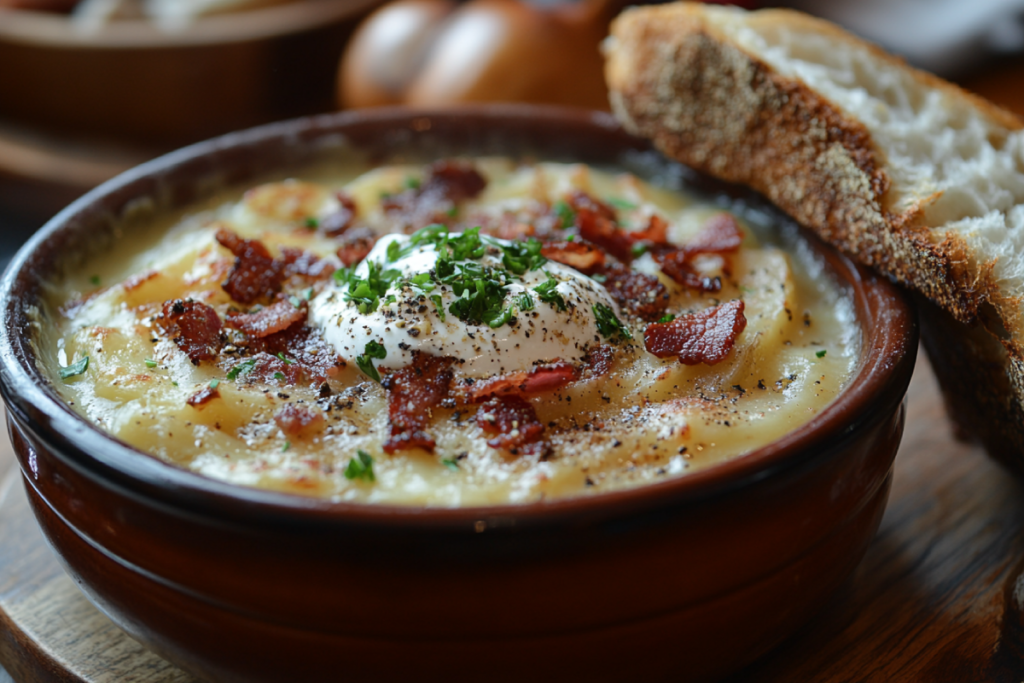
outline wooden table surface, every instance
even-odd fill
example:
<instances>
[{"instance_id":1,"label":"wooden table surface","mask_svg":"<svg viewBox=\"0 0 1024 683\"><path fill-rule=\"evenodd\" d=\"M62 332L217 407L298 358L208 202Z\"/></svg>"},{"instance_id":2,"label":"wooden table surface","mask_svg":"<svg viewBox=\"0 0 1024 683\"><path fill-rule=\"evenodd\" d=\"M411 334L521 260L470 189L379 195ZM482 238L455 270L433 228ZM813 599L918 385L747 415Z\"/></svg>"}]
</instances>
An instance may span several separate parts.
<instances>
[{"instance_id":1,"label":"wooden table surface","mask_svg":"<svg viewBox=\"0 0 1024 683\"><path fill-rule=\"evenodd\" d=\"M862 681L960 683L972 681L1015 683L1024 680L1024 577L1024 486L987 458L979 447L954 439L931 370L922 359L910 388L906 431L896 463L891 498L879 532L853 576L818 617L787 643L731 680L757 683ZM19 683L40 681L184 683L193 680L128 639L83 598L57 563L28 514L21 484L10 470L13 457L6 439L0 439L0 524L0 660ZM1014 59L993 66L965 81L966 85L1024 115L1024 59ZM0 683L11 680L0 668Z\"/></svg>"}]
</instances>

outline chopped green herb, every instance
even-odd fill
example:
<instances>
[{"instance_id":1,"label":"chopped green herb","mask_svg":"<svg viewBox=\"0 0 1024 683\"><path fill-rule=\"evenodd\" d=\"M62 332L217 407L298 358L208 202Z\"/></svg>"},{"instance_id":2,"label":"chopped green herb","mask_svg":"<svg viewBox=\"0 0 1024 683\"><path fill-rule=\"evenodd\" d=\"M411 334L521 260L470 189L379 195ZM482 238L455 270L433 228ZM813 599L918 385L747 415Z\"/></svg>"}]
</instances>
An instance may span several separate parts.
<instances>
[{"instance_id":1,"label":"chopped green herb","mask_svg":"<svg viewBox=\"0 0 1024 683\"><path fill-rule=\"evenodd\" d=\"M359 312L363 314L371 313L377 310L381 298L384 297L392 282L400 275L399 271L392 269L384 271L381 265L369 260L368 265L368 273L366 278L358 277L353 274L348 280L348 291L345 296L347 301L356 303Z\"/></svg>"},{"instance_id":2,"label":"chopped green herb","mask_svg":"<svg viewBox=\"0 0 1024 683\"><path fill-rule=\"evenodd\" d=\"M95 286L99 286L101 282L101 280L99 276L98 275L94 275L90 277L90 283L94 285Z\"/></svg>"},{"instance_id":3,"label":"chopped green herb","mask_svg":"<svg viewBox=\"0 0 1024 683\"><path fill-rule=\"evenodd\" d=\"M285 380L285 376L283 372L278 371L274 373L273 377L278 380Z\"/></svg>"},{"instance_id":4,"label":"chopped green herb","mask_svg":"<svg viewBox=\"0 0 1024 683\"><path fill-rule=\"evenodd\" d=\"M283 352L277 352L277 357L287 365L291 365L294 361L290 360L284 356Z\"/></svg>"},{"instance_id":5,"label":"chopped green herb","mask_svg":"<svg viewBox=\"0 0 1024 683\"><path fill-rule=\"evenodd\" d=\"M397 261L402 256L401 251L401 244L397 239L388 244L386 251L386 256L389 263Z\"/></svg>"},{"instance_id":6,"label":"chopped green herb","mask_svg":"<svg viewBox=\"0 0 1024 683\"><path fill-rule=\"evenodd\" d=\"M333 278L339 287L349 285L354 277L355 265L350 267L343 267L336 270L333 274Z\"/></svg>"},{"instance_id":7,"label":"chopped green herb","mask_svg":"<svg viewBox=\"0 0 1024 683\"><path fill-rule=\"evenodd\" d=\"M506 245L499 245L503 253L502 260L504 267L516 275L521 275L529 271L538 269L548 261L541 253L542 243L532 237L525 241L519 241Z\"/></svg>"},{"instance_id":8,"label":"chopped green herb","mask_svg":"<svg viewBox=\"0 0 1024 683\"><path fill-rule=\"evenodd\" d=\"M87 370L89 363L89 356L83 356L81 359L65 367L59 368L60 378L65 379L82 374Z\"/></svg>"},{"instance_id":9,"label":"chopped green herb","mask_svg":"<svg viewBox=\"0 0 1024 683\"><path fill-rule=\"evenodd\" d=\"M627 339L633 339L629 330L617 317L611 308L601 303L595 303L592 308L597 324L598 330L602 336L609 338L616 334L618 334Z\"/></svg>"},{"instance_id":10,"label":"chopped green herb","mask_svg":"<svg viewBox=\"0 0 1024 683\"><path fill-rule=\"evenodd\" d=\"M533 310L535 306L533 299L528 293L524 292L516 300L518 307L520 311L526 311Z\"/></svg>"},{"instance_id":11,"label":"chopped green herb","mask_svg":"<svg viewBox=\"0 0 1024 683\"><path fill-rule=\"evenodd\" d=\"M361 450L357 450L357 456L351 459L344 472L346 479L352 480L359 479L371 482L375 482L375 476L373 470L373 458L368 454Z\"/></svg>"},{"instance_id":12,"label":"chopped green herb","mask_svg":"<svg viewBox=\"0 0 1024 683\"><path fill-rule=\"evenodd\" d=\"M511 319L511 313L504 310L503 305L508 286L509 274L499 269L482 266L477 263L455 263L439 258L435 268L435 275L437 280L452 287L453 293L459 298L448 306L449 311L461 320L475 324L485 323L497 328Z\"/></svg>"},{"instance_id":13,"label":"chopped green herb","mask_svg":"<svg viewBox=\"0 0 1024 683\"><path fill-rule=\"evenodd\" d=\"M178 385L177 381L172 381L172 385L176 387L178 386Z\"/></svg>"},{"instance_id":14,"label":"chopped green herb","mask_svg":"<svg viewBox=\"0 0 1024 683\"><path fill-rule=\"evenodd\" d=\"M435 294L435 295L430 296L431 301L434 303L438 316L443 323L446 318L445 311L444 311L442 299L440 295Z\"/></svg>"},{"instance_id":15,"label":"chopped green herb","mask_svg":"<svg viewBox=\"0 0 1024 683\"><path fill-rule=\"evenodd\" d=\"M289 301L295 309L301 308L302 300L298 297L293 295L289 297Z\"/></svg>"},{"instance_id":16,"label":"chopped green herb","mask_svg":"<svg viewBox=\"0 0 1024 683\"><path fill-rule=\"evenodd\" d=\"M825 357L827 353L827 349L822 349L818 351L815 354L818 359Z\"/></svg>"},{"instance_id":17,"label":"chopped green herb","mask_svg":"<svg viewBox=\"0 0 1024 683\"><path fill-rule=\"evenodd\" d=\"M217 379L215 379L210 381L209 385L208 385L211 390L215 390L218 388L220 381Z\"/></svg>"},{"instance_id":18,"label":"chopped green herb","mask_svg":"<svg viewBox=\"0 0 1024 683\"><path fill-rule=\"evenodd\" d=\"M446 468L453 471L457 471L460 469L457 461L453 458L445 458L440 461Z\"/></svg>"},{"instance_id":19,"label":"chopped green herb","mask_svg":"<svg viewBox=\"0 0 1024 683\"><path fill-rule=\"evenodd\" d=\"M291 446L290 441L285 441L285 442L282 447L282 452L287 452L290 448Z\"/></svg>"},{"instance_id":20,"label":"chopped green herb","mask_svg":"<svg viewBox=\"0 0 1024 683\"><path fill-rule=\"evenodd\" d=\"M559 282L546 271L544 273L549 279L532 289L537 293L541 301L548 303L555 307L560 311L565 311L567 306L563 297L557 292L556 288Z\"/></svg>"},{"instance_id":21,"label":"chopped green herb","mask_svg":"<svg viewBox=\"0 0 1024 683\"><path fill-rule=\"evenodd\" d=\"M566 241L569 242L573 242L575 239L576 235L571 234L566 237Z\"/></svg>"},{"instance_id":22,"label":"chopped green herb","mask_svg":"<svg viewBox=\"0 0 1024 683\"><path fill-rule=\"evenodd\" d=\"M643 254L647 252L648 248L646 244L640 243L639 242L632 245L630 250L633 256L636 257L642 256Z\"/></svg>"},{"instance_id":23,"label":"chopped green herb","mask_svg":"<svg viewBox=\"0 0 1024 683\"><path fill-rule=\"evenodd\" d=\"M426 293L432 291L435 286L431 281L431 274L428 272L423 272L415 275L407 280L408 284Z\"/></svg>"},{"instance_id":24,"label":"chopped green herb","mask_svg":"<svg viewBox=\"0 0 1024 683\"><path fill-rule=\"evenodd\" d=\"M306 228L313 230L317 229L319 226L319 220L315 217L310 216L305 218L303 223Z\"/></svg>"},{"instance_id":25,"label":"chopped green herb","mask_svg":"<svg viewBox=\"0 0 1024 683\"><path fill-rule=\"evenodd\" d=\"M145 359L144 362L147 368L155 368L158 366L157 362L151 359Z\"/></svg>"},{"instance_id":26,"label":"chopped green herb","mask_svg":"<svg viewBox=\"0 0 1024 683\"><path fill-rule=\"evenodd\" d=\"M404 184L407 189L411 189L415 190L420 188L421 183L420 179L413 176L408 176L405 180Z\"/></svg>"},{"instance_id":27,"label":"chopped green herb","mask_svg":"<svg viewBox=\"0 0 1024 683\"><path fill-rule=\"evenodd\" d=\"M356 363L362 372L375 381L379 383L381 381L379 372L373 364L372 359L385 359L387 356L386 348L380 343L371 340L364 346L364 353L356 358Z\"/></svg>"},{"instance_id":28,"label":"chopped green herb","mask_svg":"<svg viewBox=\"0 0 1024 683\"><path fill-rule=\"evenodd\" d=\"M677 317L673 314L666 314L656 322L661 323L665 323L672 322Z\"/></svg>"},{"instance_id":29,"label":"chopped green herb","mask_svg":"<svg viewBox=\"0 0 1024 683\"><path fill-rule=\"evenodd\" d=\"M310 301L313 297L314 293L314 288L310 287L303 291L303 297L306 301Z\"/></svg>"},{"instance_id":30,"label":"chopped green herb","mask_svg":"<svg viewBox=\"0 0 1024 683\"><path fill-rule=\"evenodd\" d=\"M252 371L256 363L255 359L250 358L234 366L227 374L227 379L231 381L235 380L240 376L245 375Z\"/></svg>"},{"instance_id":31,"label":"chopped green herb","mask_svg":"<svg viewBox=\"0 0 1024 683\"><path fill-rule=\"evenodd\" d=\"M561 228L565 229L574 226L576 221L576 214L566 201L559 200L554 203L552 207L553 212L560 222Z\"/></svg>"},{"instance_id":32,"label":"chopped green herb","mask_svg":"<svg viewBox=\"0 0 1024 683\"><path fill-rule=\"evenodd\" d=\"M447 210L446 213L449 217L454 217L457 215L458 211L458 207L457 206L453 206Z\"/></svg>"},{"instance_id":33,"label":"chopped green herb","mask_svg":"<svg viewBox=\"0 0 1024 683\"><path fill-rule=\"evenodd\" d=\"M613 198L615 197L606 199L608 204L620 209L629 210L636 209L638 205L636 203L620 198Z\"/></svg>"},{"instance_id":34,"label":"chopped green herb","mask_svg":"<svg viewBox=\"0 0 1024 683\"><path fill-rule=\"evenodd\" d=\"M607 280L607 275L600 273L595 273L590 276L593 281L600 283L605 283Z\"/></svg>"}]
</instances>

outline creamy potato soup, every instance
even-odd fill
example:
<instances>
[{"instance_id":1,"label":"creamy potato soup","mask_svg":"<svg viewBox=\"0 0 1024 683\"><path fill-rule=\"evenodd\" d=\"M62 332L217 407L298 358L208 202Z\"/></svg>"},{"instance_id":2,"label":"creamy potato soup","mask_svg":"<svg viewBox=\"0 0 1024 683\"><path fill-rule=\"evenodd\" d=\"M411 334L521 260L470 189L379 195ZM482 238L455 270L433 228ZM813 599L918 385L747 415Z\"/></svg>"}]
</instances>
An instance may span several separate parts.
<instances>
[{"instance_id":1,"label":"creamy potato soup","mask_svg":"<svg viewBox=\"0 0 1024 683\"><path fill-rule=\"evenodd\" d=\"M274 181L131 231L109 252L55 288L50 299L57 327L41 337L53 382L75 410L113 436L162 460L226 482L342 501L437 506L488 505L573 497L674 478L750 452L803 425L838 395L856 367L860 340L849 295L827 275L808 247L796 241L787 254L753 212L733 214L718 204L653 186L633 175L555 163L524 164L505 159L450 159L427 165L388 166L342 177Z\"/></svg>"}]
</instances>

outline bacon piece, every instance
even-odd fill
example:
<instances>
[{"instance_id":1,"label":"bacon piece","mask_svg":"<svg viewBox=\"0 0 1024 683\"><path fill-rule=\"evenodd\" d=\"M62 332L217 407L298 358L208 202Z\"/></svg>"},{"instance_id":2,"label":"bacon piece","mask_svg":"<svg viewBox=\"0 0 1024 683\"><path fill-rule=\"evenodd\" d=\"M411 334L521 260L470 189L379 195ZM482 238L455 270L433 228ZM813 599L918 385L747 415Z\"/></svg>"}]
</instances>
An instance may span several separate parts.
<instances>
[{"instance_id":1,"label":"bacon piece","mask_svg":"<svg viewBox=\"0 0 1024 683\"><path fill-rule=\"evenodd\" d=\"M331 262L322 259L310 252L302 249L290 247L282 247L280 261L283 265L283 271L286 279L296 280L298 285L324 280L330 277L335 269Z\"/></svg>"},{"instance_id":2,"label":"bacon piece","mask_svg":"<svg viewBox=\"0 0 1024 683\"><path fill-rule=\"evenodd\" d=\"M724 254L735 252L742 244L742 233L735 218L731 214L723 213L714 216L706 222L692 240L680 247L656 250L654 256L661 266L663 272L676 282L686 287L707 292L718 292L721 288L721 279L699 275L692 266L693 259L700 254Z\"/></svg>"},{"instance_id":3,"label":"bacon piece","mask_svg":"<svg viewBox=\"0 0 1024 683\"><path fill-rule=\"evenodd\" d=\"M680 362L690 366L699 363L713 365L723 360L731 350L737 337L746 328L743 300L735 300L696 313L681 317L667 323L655 323L648 325L644 333L645 347L647 351L660 358L677 355Z\"/></svg>"},{"instance_id":4,"label":"bacon piece","mask_svg":"<svg viewBox=\"0 0 1024 683\"><path fill-rule=\"evenodd\" d=\"M345 239L337 251L337 255L339 259L345 267L349 267L362 261L369 254L376 242L376 236L368 230L365 232L360 231L359 234L354 234L358 231L352 231L352 234Z\"/></svg>"},{"instance_id":5,"label":"bacon piece","mask_svg":"<svg viewBox=\"0 0 1024 683\"><path fill-rule=\"evenodd\" d=\"M609 372L614 362L617 351L616 346L609 344L601 344L588 350L587 355L584 359L585 363L584 367L590 376L594 377L603 376Z\"/></svg>"},{"instance_id":6,"label":"bacon piece","mask_svg":"<svg viewBox=\"0 0 1024 683\"><path fill-rule=\"evenodd\" d=\"M669 223L658 214L653 214L649 217L647 226L642 230L628 233L636 242L648 242L657 245L667 245L668 241L667 232Z\"/></svg>"},{"instance_id":7,"label":"bacon piece","mask_svg":"<svg viewBox=\"0 0 1024 683\"><path fill-rule=\"evenodd\" d=\"M338 237L351 227L353 222L358 214L357 206L353 198L345 192L337 191L335 196L340 205L339 209L320 220L320 227L326 236L333 237Z\"/></svg>"},{"instance_id":8,"label":"bacon piece","mask_svg":"<svg viewBox=\"0 0 1024 683\"><path fill-rule=\"evenodd\" d=\"M537 231L530 218L524 219L520 212L506 211L497 216L480 211L469 214L462 222L464 226L480 226L482 234L490 235L504 240L524 240L535 235Z\"/></svg>"},{"instance_id":9,"label":"bacon piece","mask_svg":"<svg viewBox=\"0 0 1024 683\"><path fill-rule=\"evenodd\" d=\"M186 403L199 411L210 401L221 397L218 389L207 386L194 394L187 399Z\"/></svg>"},{"instance_id":10,"label":"bacon piece","mask_svg":"<svg viewBox=\"0 0 1024 683\"><path fill-rule=\"evenodd\" d=\"M221 228L216 233L216 241L236 255L235 263L222 287L234 301L244 304L250 304L262 299L268 299L282 288L284 277L284 263L272 258L271 254L263 244L257 240L249 240L241 238L234 232Z\"/></svg>"},{"instance_id":11,"label":"bacon piece","mask_svg":"<svg viewBox=\"0 0 1024 683\"><path fill-rule=\"evenodd\" d=\"M465 401L472 403L479 403L492 397L513 394L535 394L555 391L577 380L580 374L579 369L570 363L558 361L553 363L535 366L529 370L511 373L475 383L465 391Z\"/></svg>"},{"instance_id":12,"label":"bacon piece","mask_svg":"<svg viewBox=\"0 0 1024 683\"><path fill-rule=\"evenodd\" d=\"M606 260L604 253L593 245L585 242L556 241L545 243L540 251L542 255L551 260L571 267L585 274L591 274L604 265Z\"/></svg>"},{"instance_id":13,"label":"bacon piece","mask_svg":"<svg viewBox=\"0 0 1024 683\"><path fill-rule=\"evenodd\" d=\"M317 388L329 377L334 377L345 364L334 348L325 341L318 331L302 323L296 323L287 329L259 338L253 338L237 343L245 354L244 358L232 358L228 369L242 364L246 371L239 376L239 380L268 382L273 379L287 386L302 383Z\"/></svg>"},{"instance_id":14,"label":"bacon piece","mask_svg":"<svg viewBox=\"0 0 1024 683\"><path fill-rule=\"evenodd\" d=\"M228 326L240 330L250 337L259 339L284 330L301 321L306 321L308 310L307 301L300 300L298 307L289 300L281 300L270 306L266 307L255 313L229 313L226 321Z\"/></svg>"},{"instance_id":15,"label":"bacon piece","mask_svg":"<svg viewBox=\"0 0 1024 683\"><path fill-rule=\"evenodd\" d=\"M448 395L453 375L451 368L455 359L414 352L411 364L395 372L385 375L380 384L389 392L389 412L390 434L382 449L388 453L419 447L432 452L436 441L424 430L432 415L432 409L439 406Z\"/></svg>"},{"instance_id":16,"label":"bacon piece","mask_svg":"<svg viewBox=\"0 0 1024 683\"><path fill-rule=\"evenodd\" d=\"M212 359L219 353L222 343L222 323L215 310L210 306L190 299L186 300L175 299L167 301L163 304L162 311L155 320L163 330L190 359L193 364L198 365L201 361Z\"/></svg>"},{"instance_id":17,"label":"bacon piece","mask_svg":"<svg viewBox=\"0 0 1024 683\"><path fill-rule=\"evenodd\" d=\"M568 202L576 212L576 222L584 239L595 244L608 253L624 263L628 263L634 258L633 249L635 240L626 232L619 229L616 225L616 215L614 209L584 192L575 190L570 196Z\"/></svg>"},{"instance_id":18,"label":"bacon piece","mask_svg":"<svg viewBox=\"0 0 1024 683\"><path fill-rule=\"evenodd\" d=\"M648 322L655 321L663 316L669 302L669 294L667 289L656 277L633 270L620 264L612 264L596 271L605 276L604 286L613 299L632 314Z\"/></svg>"},{"instance_id":19,"label":"bacon piece","mask_svg":"<svg viewBox=\"0 0 1024 683\"><path fill-rule=\"evenodd\" d=\"M274 416L274 420L278 426L287 436L299 436L322 430L324 423L323 414L318 410L302 405L289 403L282 407Z\"/></svg>"},{"instance_id":20,"label":"bacon piece","mask_svg":"<svg viewBox=\"0 0 1024 683\"><path fill-rule=\"evenodd\" d=\"M480 407L475 420L485 433L496 436L487 442L490 447L508 449L514 453L535 451L543 446L539 442L544 432L544 425L539 421L533 405L518 395L494 396Z\"/></svg>"},{"instance_id":21,"label":"bacon piece","mask_svg":"<svg viewBox=\"0 0 1024 683\"><path fill-rule=\"evenodd\" d=\"M442 160L430 165L426 179L418 189L412 189L383 198L381 205L386 214L401 221L407 229L417 229L433 223L449 223L459 202L475 197L486 187L486 180L470 162L455 160Z\"/></svg>"}]
</instances>

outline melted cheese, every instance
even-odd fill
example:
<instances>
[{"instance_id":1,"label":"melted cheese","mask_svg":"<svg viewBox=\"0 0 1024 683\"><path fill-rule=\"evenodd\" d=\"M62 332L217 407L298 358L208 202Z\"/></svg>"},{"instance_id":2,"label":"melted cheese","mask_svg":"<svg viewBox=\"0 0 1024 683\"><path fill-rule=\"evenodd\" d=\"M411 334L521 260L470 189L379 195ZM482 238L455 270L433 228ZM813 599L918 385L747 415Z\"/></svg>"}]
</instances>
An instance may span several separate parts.
<instances>
[{"instance_id":1,"label":"melted cheese","mask_svg":"<svg viewBox=\"0 0 1024 683\"><path fill-rule=\"evenodd\" d=\"M439 315L435 302L407 289L393 288L395 299L364 315L346 299L344 287L330 281L310 293L310 321L348 363L330 382L330 396L313 387L231 380L232 360L194 365L154 322L164 300L189 297L212 306L223 317L234 304L220 286L235 259L212 238L219 227L262 242L275 254L285 247L299 247L333 261L338 242L305 227L308 218L324 218L339 207L333 192L340 189L356 199L361 224L385 233L391 224L379 205L382 194L398 192L424 172L419 166L390 166L347 177L271 183L171 218L137 220L150 226L54 288L52 342L43 351L57 387L78 412L114 436L161 459L223 481L339 500L437 506L485 505L584 495L679 476L752 451L808 421L840 392L856 366L860 341L850 300L799 241L788 253L770 243L779 239L757 214L744 214L745 246L729 258L706 257L698 266L723 277L722 291L711 294L685 289L663 276L649 255L637 259L632 267L658 276L670 292L669 311L680 316L740 297L745 303L747 325L724 363L691 366L655 357L643 349L643 321L629 319L600 283L553 261L508 282L507 305L551 275L562 297L577 304L565 312L538 300L531 312L516 312L516 322L493 328ZM418 449L387 455L381 450L388 433L387 393L356 366L368 340L381 343L388 355L375 363L384 370L404 367L414 350L457 357L456 379L479 378L531 367L536 361L577 360L594 344L604 342L591 311L598 302L610 307L632 332L632 341L619 339L614 370L529 399L545 426L550 455L518 455L490 447L474 418L475 405L434 409L429 429L437 444L434 454ZM459 206L460 221L502 216L528 217L577 188L615 204L624 229L640 229L654 213L670 222L669 239L682 244L723 207L650 185L629 174L608 174L577 165L520 165L498 158L477 162L489 183L481 195ZM383 237L368 257L407 276L427 272L437 257L433 247L416 248L391 263L386 256L389 242L408 243L408 236ZM274 421L274 414L291 402L324 416L317 428L289 438ZM373 458L374 481L345 477L346 470L359 449ZM221 397L196 409L185 400L215 380ZM89 368L63 381L56 370L88 355ZM451 291L432 291L446 310L456 298ZM495 266L501 258L492 250L482 261ZM355 274L367 275L365 261Z\"/></svg>"}]
</instances>

